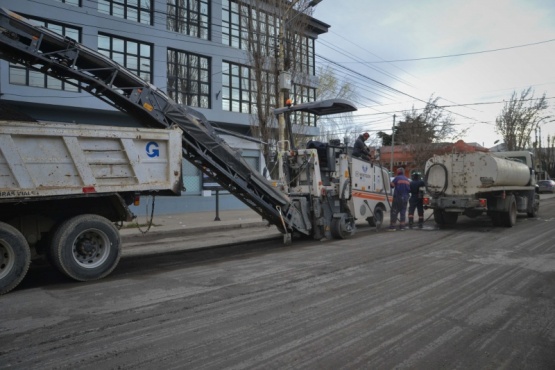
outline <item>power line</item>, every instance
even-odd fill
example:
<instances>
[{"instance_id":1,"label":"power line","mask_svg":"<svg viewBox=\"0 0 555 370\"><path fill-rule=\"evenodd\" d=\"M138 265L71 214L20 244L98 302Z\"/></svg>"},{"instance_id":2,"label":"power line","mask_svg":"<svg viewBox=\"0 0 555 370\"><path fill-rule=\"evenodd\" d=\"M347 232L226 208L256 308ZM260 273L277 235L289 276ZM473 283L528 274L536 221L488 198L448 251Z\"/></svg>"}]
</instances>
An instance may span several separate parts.
<instances>
[{"instance_id":1,"label":"power line","mask_svg":"<svg viewBox=\"0 0 555 370\"><path fill-rule=\"evenodd\" d=\"M479 54L496 52L501 51L532 46L547 43L554 42L555 39L550 39L548 40L531 43L507 47L480 51L463 53L438 56L404 59L391 60L371 61L367 61L363 63L374 64L388 63L403 62L416 61L437 59L448 58ZM349 63L357 63L355 62L346 62Z\"/></svg>"}]
</instances>

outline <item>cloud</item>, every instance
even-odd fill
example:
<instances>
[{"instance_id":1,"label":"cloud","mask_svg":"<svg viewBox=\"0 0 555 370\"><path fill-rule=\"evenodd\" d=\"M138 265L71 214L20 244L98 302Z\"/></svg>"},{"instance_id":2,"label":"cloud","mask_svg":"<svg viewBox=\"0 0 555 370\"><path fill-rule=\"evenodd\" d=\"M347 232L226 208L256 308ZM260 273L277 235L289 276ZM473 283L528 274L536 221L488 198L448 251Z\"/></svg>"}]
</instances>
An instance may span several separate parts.
<instances>
[{"instance_id":1,"label":"cloud","mask_svg":"<svg viewBox=\"0 0 555 370\"><path fill-rule=\"evenodd\" d=\"M314 16L332 26L330 34L319 36L328 47L317 46L317 52L354 70L394 88L406 94L364 92L368 101L381 101L384 105L383 111L392 112L392 102L399 111L425 105L420 100L427 101L431 94L444 98L443 103L452 102L462 104L509 100L513 91L520 91L532 86L538 98L543 92L555 98L555 42L491 52L448 58L366 65L354 62L419 58L468 53L505 48L555 39L555 3L551 0L425 0L417 1L407 0L369 3L365 0L342 1L339 12L337 1L323 1L318 6ZM493 130L495 119L504 105L495 105L452 108L453 112L469 118L455 116L460 125L468 128L470 133L466 140L482 142L490 146L498 137ZM546 128L544 132L555 136L555 125ZM367 83L359 78L353 81L358 87ZM555 106L555 99L549 102Z\"/></svg>"}]
</instances>

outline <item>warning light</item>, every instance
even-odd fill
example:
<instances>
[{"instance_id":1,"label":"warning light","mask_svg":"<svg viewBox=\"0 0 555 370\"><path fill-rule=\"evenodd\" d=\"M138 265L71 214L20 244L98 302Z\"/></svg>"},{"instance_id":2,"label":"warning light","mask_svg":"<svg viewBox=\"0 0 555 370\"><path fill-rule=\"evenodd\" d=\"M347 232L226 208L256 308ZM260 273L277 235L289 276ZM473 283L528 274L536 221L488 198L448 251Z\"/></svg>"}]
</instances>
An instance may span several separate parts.
<instances>
[{"instance_id":1,"label":"warning light","mask_svg":"<svg viewBox=\"0 0 555 370\"><path fill-rule=\"evenodd\" d=\"M287 107L291 107L293 103L292 100L293 99L287 99L285 103L285 104Z\"/></svg>"},{"instance_id":2,"label":"warning light","mask_svg":"<svg viewBox=\"0 0 555 370\"><path fill-rule=\"evenodd\" d=\"M487 199L483 198L479 198L479 201L480 207L485 208L487 207Z\"/></svg>"},{"instance_id":3,"label":"warning light","mask_svg":"<svg viewBox=\"0 0 555 370\"><path fill-rule=\"evenodd\" d=\"M430 205L430 198L426 197L424 197L423 200L423 205Z\"/></svg>"},{"instance_id":4,"label":"warning light","mask_svg":"<svg viewBox=\"0 0 555 370\"><path fill-rule=\"evenodd\" d=\"M135 206L139 206L140 204L140 197L139 195L135 195L133 201L133 205Z\"/></svg>"}]
</instances>

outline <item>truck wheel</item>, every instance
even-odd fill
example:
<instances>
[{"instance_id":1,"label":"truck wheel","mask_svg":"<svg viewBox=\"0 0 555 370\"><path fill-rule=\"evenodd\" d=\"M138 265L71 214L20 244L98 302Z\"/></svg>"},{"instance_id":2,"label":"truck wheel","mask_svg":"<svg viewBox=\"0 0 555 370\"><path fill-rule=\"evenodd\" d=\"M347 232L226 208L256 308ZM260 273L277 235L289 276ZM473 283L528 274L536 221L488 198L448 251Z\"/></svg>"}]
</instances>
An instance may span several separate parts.
<instances>
[{"instance_id":1,"label":"truck wheel","mask_svg":"<svg viewBox=\"0 0 555 370\"><path fill-rule=\"evenodd\" d=\"M539 199L535 199L540 197L534 193L533 195L529 197L529 202L533 203L531 207L529 207L529 212L527 212L527 216L530 218L532 218L537 217L539 210Z\"/></svg>"},{"instance_id":2,"label":"truck wheel","mask_svg":"<svg viewBox=\"0 0 555 370\"><path fill-rule=\"evenodd\" d=\"M28 244L24 236L16 229L12 226L6 223L0 222L0 294L5 294L12 290L22 281L26 274L30 265L31 255Z\"/></svg>"},{"instance_id":3,"label":"truck wheel","mask_svg":"<svg viewBox=\"0 0 555 370\"><path fill-rule=\"evenodd\" d=\"M121 255L121 243L118 231L110 221L98 215L87 214L74 217L63 222L54 233L50 247L51 258L58 270L67 276L78 281L87 281L99 279L105 277L116 267Z\"/></svg>"},{"instance_id":4,"label":"truck wheel","mask_svg":"<svg viewBox=\"0 0 555 370\"><path fill-rule=\"evenodd\" d=\"M441 225L445 225L444 212L440 210L434 209L433 212L434 220L436 224Z\"/></svg>"},{"instance_id":5,"label":"truck wheel","mask_svg":"<svg viewBox=\"0 0 555 370\"><path fill-rule=\"evenodd\" d=\"M509 202L509 207L507 211L501 213L502 220L503 226L510 227L514 226L516 224L517 214L517 210L516 201L514 195L511 195L508 202Z\"/></svg>"},{"instance_id":6,"label":"truck wheel","mask_svg":"<svg viewBox=\"0 0 555 370\"><path fill-rule=\"evenodd\" d=\"M331 232L332 236L336 239L345 239L351 236L355 233L355 226L354 222L351 217L347 220L346 215L343 215L339 218L333 218L331 224Z\"/></svg>"},{"instance_id":7,"label":"truck wheel","mask_svg":"<svg viewBox=\"0 0 555 370\"><path fill-rule=\"evenodd\" d=\"M373 217L369 217L368 220L367 218L369 226L374 227L378 229L380 229L383 223L385 211L382 207L378 206L376 206L373 213Z\"/></svg>"}]
</instances>

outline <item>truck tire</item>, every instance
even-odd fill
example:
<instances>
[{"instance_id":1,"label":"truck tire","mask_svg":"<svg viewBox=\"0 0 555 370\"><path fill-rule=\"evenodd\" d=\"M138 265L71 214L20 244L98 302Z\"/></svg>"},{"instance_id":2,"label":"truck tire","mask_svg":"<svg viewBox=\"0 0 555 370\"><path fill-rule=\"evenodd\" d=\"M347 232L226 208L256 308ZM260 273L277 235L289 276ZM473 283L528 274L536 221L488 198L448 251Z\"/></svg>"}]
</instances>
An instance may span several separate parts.
<instances>
[{"instance_id":1,"label":"truck tire","mask_svg":"<svg viewBox=\"0 0 555 370\"><path fill-rule=\"evenodd\" d=\"M119 232L111 222L102 216L87 214L74 217L63 222L54 233L50 247L51 260L60 272L77 281L88 281L103 278L113 271L117 265L121 256L121 244Z\"/></svg>"},{"instance_id":2,"label":"truck tire","mask_svg":"<svg viewBox=\"0 0 555 370\"><path fill-rule=\"evenodd\" d=\"M345 239L351 236L355 233L356 228L354 222L352 218L348 218L344 213L341 217L337 218L333 218L331 224L331 232L332 236L336 239Z\"/></svg>"},{"instance_id":3,"label":"truck tire","mask_svg":"<svg viewBox=\"0 0 555 370\"><path fill-rule=\"evenodd\" d=\"M517 208L516 201L514 195L511 195L508 200L508 210L501 213L501 216L502 226L508 227L512 227L516 224L517 214Z\"/></svg>"},{"instance_id":4,"label":"truck tire","mask_svg":"<svg viewBox=\"0 0 555 370\"><path fill-rule=\"evenodd\" d=\"M539 195L534 192L529 198L529 201L531 204L527 213L527 217L532 218L537 217L539 210Z\"/></svg>"},{"instance_id":5,"label":"truck tire","mask_svg":"<svg viewBox=\"0 0 555 370\"><path fill-rule=\"evenodd\" d=\"M373 214L373 216L367 219L369 226L374 227L378 229L380 229L383 223L385 211L385 209L379 205L375 207Z\"/></svg>"},{"instance_id":6,"label":"truck tire","mask_svg":"<svg viewBox=\"0 0 555 370\"><path fill-rule=\"evenodd\" d=\"M6 223L0 222L0 294L5 294L12 290L22 281L26 274L30 265L31 255L28 244L24 236L16 229L12 226Z\"/></svg>"}]
</instances>

